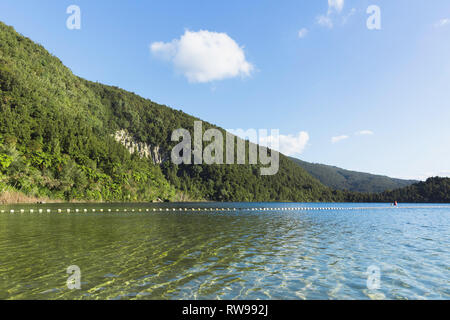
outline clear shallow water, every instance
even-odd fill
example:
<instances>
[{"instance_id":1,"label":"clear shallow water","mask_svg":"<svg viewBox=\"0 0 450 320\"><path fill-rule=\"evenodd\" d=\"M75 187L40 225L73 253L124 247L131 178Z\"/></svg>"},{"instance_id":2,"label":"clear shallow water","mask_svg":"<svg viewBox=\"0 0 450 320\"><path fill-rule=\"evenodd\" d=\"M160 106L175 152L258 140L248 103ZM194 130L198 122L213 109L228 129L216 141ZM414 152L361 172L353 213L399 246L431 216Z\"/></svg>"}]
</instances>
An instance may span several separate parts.
<instances>
[{"instance_id":1,"label":"clear shallow water","mask_svg":"<svg viewBox=\"0 0 450 320\"><path fill-rule=\"evenodd\" d=\"M6 212L0 213L0 299L381 299L450 299L450 208L436 205L410 205L406 208L391 208L385 204L227 204L206 203L202 204L135 204L105 205L61 204L9 206L0 206ZM66 285L67 276L66 270L72 264L81 268L81 290L69 290ZM369 290L367 286L367 269L373 265L381 271L380 288ZM231 207L232 211L184 211L184 208L215 208ZM301 210L292 208L337 207L341 210ZM271 207L271 211L261 209Z\"/></svg>"}]
</instances>

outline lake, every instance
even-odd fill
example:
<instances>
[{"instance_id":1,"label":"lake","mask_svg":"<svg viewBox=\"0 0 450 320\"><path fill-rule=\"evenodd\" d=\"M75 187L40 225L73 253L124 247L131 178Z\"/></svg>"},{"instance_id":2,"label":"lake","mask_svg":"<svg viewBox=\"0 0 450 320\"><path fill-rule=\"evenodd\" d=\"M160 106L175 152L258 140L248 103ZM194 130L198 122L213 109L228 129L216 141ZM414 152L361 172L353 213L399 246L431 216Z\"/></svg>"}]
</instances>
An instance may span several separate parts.
<instances>
[{"instance_id":1,"label":"lake","mask_svg":"<svg viewBox=\"0 0 450 320\"><path fill-rule=\"evenodd\" d=\"M222 203L203 203L181 204L55 204L0 206L0 299L450 299L450 205L434 205L402 204L397 208L382 204ZM81 278L80 289L69 290L66 284L68 277L67 268L74 265L79 267Z\"/></svg>"}]
</instances>

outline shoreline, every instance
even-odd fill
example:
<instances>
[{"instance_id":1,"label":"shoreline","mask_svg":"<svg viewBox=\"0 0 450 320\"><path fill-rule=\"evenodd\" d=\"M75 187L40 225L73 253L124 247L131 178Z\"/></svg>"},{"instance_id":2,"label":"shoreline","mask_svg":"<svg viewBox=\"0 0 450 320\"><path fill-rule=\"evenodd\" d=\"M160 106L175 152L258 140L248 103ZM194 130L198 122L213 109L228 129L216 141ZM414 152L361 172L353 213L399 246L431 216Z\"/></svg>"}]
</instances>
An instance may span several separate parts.
<instances>
[{"instance_id":1,"label":"shoreline","mask_svg":"<svg viewBox=\"0 0 450 320\"><path fill-rule=\"evenodd\" d=\"M65 201L50 199L51 198L40 197L28 196L20 192L14 191L4 191L0 193L0 205L31 204L57 203L60 203Z\"/></svg>"},{"instance_id":2,"label":"shoreline","mask_svg":"<svg viewBox=\"0 0 450 320\"><path fill-rule=\"evenodd\" d=\"M243 202L227 201L217 201L201 199L202 200L194 200L184 195L176 197L176 201L163 201L160 199L153 201L107 201L85 200L70 200L70 201L58 199L52 199L44 197L39 197L24 195L26 194L13 190L7 190L0 193L0 206L16 205L51 204L126 204L135 204L166 203L166 204L170 203L174 204L179 203L225 203L223 204L232 203L241 203ZM309 203L313 204L328 203L333 203L337 204L342 203L372 203L374 204L379 203L389 204L389 202L327 202L317 201L307 202L285 201L273 201L251 202L244 202L246 203ZM403 204L411 203L412 204L437 204L446 205L450 204L445 202L404 202Z\"/></svg>"},{"instance_id":3,"label":"shoreline","mask_svg":"<svg viewBox=\"0 0 450 320\"><path fill-rule=\"evenodd\" d=\"M59 199L52 199L45 197L41 197L29 196L25 194L18 191L8 190L0 192L0 205L9 205L32 204L49 204L54 203L67 204L86 203L95 204L126 203L190 203L194 203L205 202L203 203L215 202L202 199L203 200L195 200L188 197L182 194L178 195L177 200L175 201L164 201L158 198L157 200L151 201L107 201L85 200L70 200L70 201Z\"/></svg>"}]
</instances>

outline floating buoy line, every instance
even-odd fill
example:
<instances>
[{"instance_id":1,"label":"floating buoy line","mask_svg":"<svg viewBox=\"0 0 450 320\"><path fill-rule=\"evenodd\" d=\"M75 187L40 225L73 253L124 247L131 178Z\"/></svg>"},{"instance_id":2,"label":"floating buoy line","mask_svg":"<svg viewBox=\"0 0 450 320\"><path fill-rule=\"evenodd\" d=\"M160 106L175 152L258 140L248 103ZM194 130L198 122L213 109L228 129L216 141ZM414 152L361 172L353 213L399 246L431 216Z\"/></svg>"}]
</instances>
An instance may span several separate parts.
<instances>
[{"instance_id":1,"label":"floating buoy line","mask_svg":"<svg viewBox=\"0 0 450 320\"><path fill-rule=\"evenodd\" d=\"M114 212L118 213L123 212L192 212L253 212L270 211L274 212L279 211L334 211L357 210L363 210L410 209L439 209L446 208L450 209L450 205L437 205L435 206L403 206L363 207L252 207L240 208L218 207L185 208L115 208L82 208L68 209L52 208L38 209L34 208L28 209L1 209L0 213L102 213L106 212L110 213Z\"/></svg>"}]
</instances>

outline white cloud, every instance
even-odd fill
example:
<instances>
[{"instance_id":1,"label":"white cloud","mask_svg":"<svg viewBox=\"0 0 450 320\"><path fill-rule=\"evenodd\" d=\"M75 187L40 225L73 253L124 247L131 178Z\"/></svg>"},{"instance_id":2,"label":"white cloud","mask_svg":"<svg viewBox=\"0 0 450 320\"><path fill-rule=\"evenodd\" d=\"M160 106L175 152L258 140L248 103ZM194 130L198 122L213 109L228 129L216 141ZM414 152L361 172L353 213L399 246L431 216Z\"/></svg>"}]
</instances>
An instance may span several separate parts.
<instances>
[{"instance_id":1,"label":"white cloud","mask_svg":"<svg viewBox=\"0 0 450 320\"><path fill-rule=\"evenodd\" d=\"M304 131L299 132L295 135L291 134L285 135L281 134L271 135L264 135L260 134L258 137L257 131L252 129L248 130L236 129L227 129L227 131L241 138L261 145L278 151L288 156L299 155L303 152L308 143L310 137L308 133Z\"/></svg>"},{"instance_id":2,"label":"white cloud","mask_svg":"<svg viewBox=\"0 0 450 320\"><path fill-rule=\"evenodd\" d=\"M309 140L309 134L303 131L295 135L290 134L288 135L279 134L279 146L278 151L288 156L299 155L303 152ZM275 137L269 136L266 138L260 137L260 145L271 147L271 142Z\"/></svg>"},{"instance_id":3,"label":"white cloud","mask_svg":"<svg viewBox=\"0 0 450 320\"><path fill-rule=\"evenodd\" d=\"M307 35L308 31L306 28L303 28L298 31L298 36L299 38L303 38Z\"/></svg>"},{"instance_id":4,"label":"white cloud","mask_svg":"<svg viewBox=\"0 0 450 320\"><path fill-rule=\"evenodd\" d=\"M344 0L328 0L328 13L330 14L332 10L334 10L339 13L341 12L344 6Z\"/></svg>"},{"instance_id":5,"label":"white cloud","mask_svg":"<svg viewBox=\"0 0 450 320\"><path fill-rule=\"evenodd\" d=\"M318 24L324 27L333 28L333 24L332 20L328 16L322 15L321 15L316 18L317 25Z\"/></svg>"},{"instance_id":6,"label":"white cloud","mask_svg":"<svg viewBox=\"0 0 450 320\"><path fill-rule=\"evenodd\" d=\"M446 18L442 19L435 23L435 27L440 28L438 27L443 27L450 24L450 20L449 18Z\"/></svg>"},{"instance_id":7,"label":"white cloud","mask_svg":"<svg viewBox=\"0 0 450 320\"><path fill-rule=\"evenodd\" d=\"M331 29L334 27L333 16L340 15L341 15L342 12L344 7L344 0L328 0L328 9L326 14L320 15L316 17L316 23L321 26ZM356 13L356 9L352 8L348 14L342 18L342 23L345 24L350 17Z\"/></svg>"},{"instance_id":8,"label":"white cloud","mask_svg":"<svg viewBox=\"0 0 450 320\"><path fill-rule=\"evenodd\" d=\"M363 130L356 132L356 135L374 135L374 132L370 130Z\"/></svg>"},{"instance_id":9,"label":"white cloud","mask_svg":"<svg viewBox=\"0 0 450 320\"><path fill-rule=\"evenodd\" d=\"M176 70L181 73L191 82L203 83L208 82L241 76L249 76L253 70L253 66L246 59L243 49L230 37L225 33L220 33L203 30L196 32L186 30L184 34L179 39L175 39L170 42L153 42L150 47L152 53L156 56L172 62Z\"/></svg>"},{"instance_id":10,"label":"white cloud","mask_svg":"<svg viewBox=\"0 0 450 320\"><path fill-rule=\"evenodd\" d=\"M331 138L331 142L333 143L337 143L338 142L349 138L349 136L347 135L339 135L341 136L336 136Z\"/></svg>"}]
</instances>

